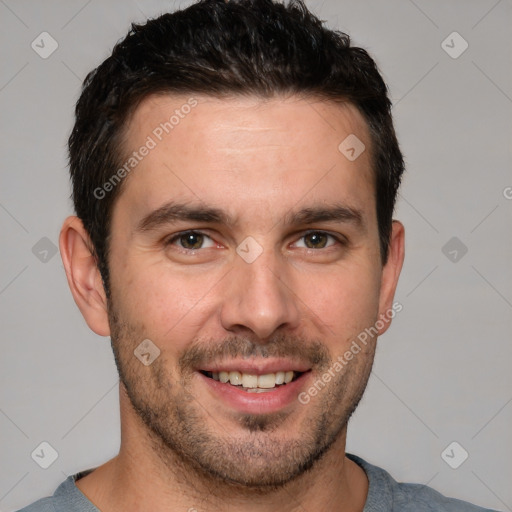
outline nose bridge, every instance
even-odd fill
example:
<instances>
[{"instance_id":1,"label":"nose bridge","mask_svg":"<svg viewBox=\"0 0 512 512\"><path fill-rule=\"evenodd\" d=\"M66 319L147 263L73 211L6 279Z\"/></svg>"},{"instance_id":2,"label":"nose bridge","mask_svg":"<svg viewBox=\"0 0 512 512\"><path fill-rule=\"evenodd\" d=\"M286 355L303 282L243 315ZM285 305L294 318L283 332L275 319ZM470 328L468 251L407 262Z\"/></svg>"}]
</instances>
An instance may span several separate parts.
<instances>
[{"instance_id":1,"label":"nose bridge","mask_svg":"<svg viewBox=\"0 0 512 512\"><path fill-rule=\"evenodd\" d=\"M264 340L279 328L287 327L292 328L296 327L299 317L294 297L284 281L286 277L286 263L270 250L263 250L254 260L244 259L243 254L235 260L228 293L222 307L221 320L224 328L231 331L251 330L259 339Z\"/></svg>"}]
</instances>

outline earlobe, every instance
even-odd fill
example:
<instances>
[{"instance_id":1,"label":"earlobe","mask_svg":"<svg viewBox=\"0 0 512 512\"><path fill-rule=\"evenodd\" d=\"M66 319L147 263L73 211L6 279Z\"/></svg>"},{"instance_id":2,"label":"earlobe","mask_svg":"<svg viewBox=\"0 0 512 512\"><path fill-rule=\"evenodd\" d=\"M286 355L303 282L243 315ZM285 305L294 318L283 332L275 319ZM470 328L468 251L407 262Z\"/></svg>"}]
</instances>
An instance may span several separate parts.
<instances>
[{"instance_id":1,"label":"earlobe","mask_svg":"<svg viewBox=\"0 0 512 512\"><path fill-rule=\"evenodd\" d=\"M107 308L107 300L101 277L92 248L90 239L80 219L75 216L70 216L65 221L62 227L59 240L60 251L69 286L74 299L89 327L97 334L103 336L110 336Z\"/></svg>"},{"instance_id":2,"label":"earlobe","mask_svg":"<svg viewBox=\"0 0 512 512\"><path fill-rule=\"evenodd\" d=\"M393 305L393 301L405 254L405 233L404 226L400 222L395 220L392 224L392 230L389 248L388 258L383 268L382 272L379 305L379 319L384 326L379 331L379 335L383 334L388 328L392 319L396 313L396 309Z\"/></svg>"}]
</instances>

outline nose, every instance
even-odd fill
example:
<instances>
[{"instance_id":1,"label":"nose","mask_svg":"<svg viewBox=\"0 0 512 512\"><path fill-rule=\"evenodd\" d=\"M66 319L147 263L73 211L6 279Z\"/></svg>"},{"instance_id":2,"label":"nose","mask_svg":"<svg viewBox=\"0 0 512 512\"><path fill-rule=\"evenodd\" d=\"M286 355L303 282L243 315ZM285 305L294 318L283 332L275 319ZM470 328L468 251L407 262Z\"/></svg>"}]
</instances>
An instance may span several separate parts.
<instances>
[{"instance_id":1,"label":"nose","mask_svg":"<svg viewBox=\"0 0 512 512\"><path fill-rule=\"evenodd\" d=\"M221 321L223 328L231 332L241 335L250 331L263 343L279 329L294 329L299 325L300 315L297 303L298 299L286 278L286 262L278 262L272 254L268 254L264 251L254 262L248 263L238 256L229 275L230 280L224 302L221 309Z\"/></svg>"}]
</instances>

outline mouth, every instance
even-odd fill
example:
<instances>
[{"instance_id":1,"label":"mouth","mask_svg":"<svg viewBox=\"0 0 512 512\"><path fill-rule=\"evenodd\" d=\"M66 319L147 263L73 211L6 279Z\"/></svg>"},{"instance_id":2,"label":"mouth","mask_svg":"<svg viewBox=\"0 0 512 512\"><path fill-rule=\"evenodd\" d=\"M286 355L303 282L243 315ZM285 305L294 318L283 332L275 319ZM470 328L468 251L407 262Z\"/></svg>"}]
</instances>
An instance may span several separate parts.
<instances>
[{"instance_id":1,"label":"mouth","mask_svg":"<svg viewBox=\"0 0 512 512\"><path fill-rule=\"evenodd\" d=\"M290 412L299 405L297 397L310 383L312 376L312 369L307 365L284 360L248 361L239 360L228 363L213 364L209 367L197 369L198 383L206 394L213 399L213 403L239 413L252 414L266 414L286 411ZM213 406L218 411L219 407Z\"/></svg>"},{"instance_id":2,"label":"mouth","mask_svg":"<svg viewBox=\"0 0 512 512\"><path fill-rule=\"evenodd\" d=\"M209 371L201 370L200 373L207 377L223 384L228 384L249 393L261 393L270 392L287 385L297 380L306 372L294 371L290 370L284 371L280 371L258 375L253 373L249 373L241 371Z\"/></svg>"}]
</instances>

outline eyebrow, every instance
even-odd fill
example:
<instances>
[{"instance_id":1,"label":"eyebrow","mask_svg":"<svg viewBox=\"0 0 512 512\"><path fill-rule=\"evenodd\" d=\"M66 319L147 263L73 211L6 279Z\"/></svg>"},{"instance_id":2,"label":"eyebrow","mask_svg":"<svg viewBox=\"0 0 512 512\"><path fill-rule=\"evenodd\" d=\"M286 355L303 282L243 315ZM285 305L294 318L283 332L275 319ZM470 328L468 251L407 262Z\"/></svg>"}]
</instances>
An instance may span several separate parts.
<instances>
[{"instance_id":1,"label":"eyebrow","mask_svg":"<svg viewBox=\"0 0 512 512\"><path fill-rule=\"evenodd\" d=\"M136 232L143 232L152 231L166 225L182 221L191 221L232 226L236 223L235 219L221 209L192 204L169 202L143 217L136 227ZM339 222L352 224L359 228L365 228L364 216L361 210L348 206L336 204L332 206L309 207L287 213L284 218L284 224L289 225L309 225L322 222Z\"/></svg>"},{"instance_id":2,"label":"eyebrow","mask_svg":"<svg viewBox=\"0 0 512 512\"><path fill-rule=\"evenodd\" d=\"M364 216L361 210L352 207L341 205L332 205L334 206L311 207L305 208L298 211L289 213L285 218L285 223L293 225L306 225L324 222L339 222L352 224L359 228L365 228Z\"/></svg>"},{"instance_id":3,"label":"eyebrow","mask_svg":"<svg viewBox=\"0 0 512 512\"><path fill-rule=\"evenodd\" d=\"M220 209L202 206L195 206L182 203L169 202L145 216L138 224L136 231L143 232L154 230L164 225L171 224L180 221L193 221L209 223L216 223L229 225L233 224L232 219Z\"/></svg>"}]
</instances>

